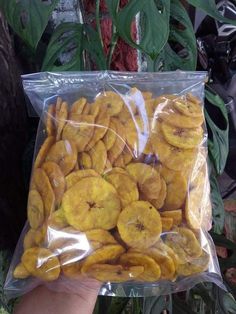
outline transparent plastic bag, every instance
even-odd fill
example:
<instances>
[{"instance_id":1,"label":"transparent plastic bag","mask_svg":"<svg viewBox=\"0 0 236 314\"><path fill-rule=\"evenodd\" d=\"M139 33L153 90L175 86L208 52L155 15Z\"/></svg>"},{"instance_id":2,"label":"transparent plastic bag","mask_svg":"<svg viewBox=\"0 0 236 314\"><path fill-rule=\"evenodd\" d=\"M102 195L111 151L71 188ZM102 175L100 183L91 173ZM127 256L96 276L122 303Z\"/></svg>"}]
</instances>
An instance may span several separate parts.
<instances>
[{"instance_id":1,"label":"transparent plastic bag","mask_svg":"<svg viewBox=\"0 0 236 314\"><path fill-rule=\"evenodd\" d=\"M211 226L211 208L207 161L207 136L203 112L204 81L207 74L199 72L137 73L107 72L39 73L23 76L24 89L34 108L41 118L37 136L28 203L28 221L19 240L5 284L5 290L9 297L20 295L43 283L52 289L74 293L81 288L97 289L101 285L100 294L114 296L152 296L185 290L202 281L211 281L223 287L214 245L208 232Z\"/></svg>"}]
</instances>

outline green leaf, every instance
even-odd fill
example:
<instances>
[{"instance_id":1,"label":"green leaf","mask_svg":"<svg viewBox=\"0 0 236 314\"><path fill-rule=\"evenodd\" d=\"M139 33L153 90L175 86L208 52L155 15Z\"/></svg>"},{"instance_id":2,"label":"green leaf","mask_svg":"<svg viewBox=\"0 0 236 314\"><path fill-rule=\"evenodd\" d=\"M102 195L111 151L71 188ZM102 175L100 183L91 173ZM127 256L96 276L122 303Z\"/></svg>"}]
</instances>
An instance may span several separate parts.
<instances>
[{"instance_id":1,"label":"green leaf","mask_svg":"<svg viewBox=\"0 0 236 314\"><path fill-rule=\"evenodd\" d=\"M144 300L143 309L143 313L148 314L162 314L164 310L168 310L168 313L171 314L172 312L172 296L170 295L166 295L168 296L150 297L145 297Z\"/></svg>"},{"instance_id":2,"label":"green leaf","mask_svg":"<svg viewBox=\"0 0 236 314\"><path fill-rule=\"evenodd\" d=\"M217 9L215 0L187 0L189 4L190 4L198 8L206 13L210 16L218 20L223 21L230 24L236 25L236 21L234 20L223 17Z\"/></svg>"},{"instance_id":3,"label":"green leaf","mask_svg":"<svg viewBox=\"0 0 236 314\"><path fill-rule=\"evenodd\" d=\"M124 8L117 12L116 10L119 0L110 0L107 4L114 23L120 36L130 45L135 48L140 50L144 53L148 55L154 61L158 55L163 48L167 41L169 33L169 20L170 0L161 0L157 1L153 0L149 0L145 1L141 0L131 0ZM131 25L138 13L140 13L141 19L141 36L140 34L139 44L132 38L131 33Z\"/></svg>"},{"instance_id":4,"label":"green leaf","mask_svg":"<svg viewBox=\"0 0 236 314\"><path fill-rule=\"evenodd\" d=\"M103 48L101 42L100 37L98 32L94 30L91 26L87 25L84 25L84 29L86 34L83 45L84 48L88 53L95 64L98 71L99 70L106 70L107 68L107 64Z\"/></svg>"},{"instance_id":5,"label":"green leaf","mask_svg":"<svg viewBox=\"0 0 236 314\"><path fill-rule=\"evenodd\" d=\"M46 27L52 12L55 8L59 0L46 1L38 0L0 0L0 7L7 21L15 32L32 48L35 49Z\"/></svg>"},{"instance_id":6,"label":"green leaf","mask_svg":"<svg viewBox=\"0 0 236 314\"><path fill-rule=\"evenodd\" d=\"M42 71L76 71L82 70L83 66L82 59L82 54L83 48L82 50L83 40L83 27L81 24L73 23L63 23L58 26L53 33L46 52L43 63L42 67ZM60 58L63 54L67 53L72 49L72 57L68 61L61 65Z\"/></svg>"},{"instance_id":7,"label":"green leaf","mask_svg":"<svg viewBox=\"0 0 236 314\"><path fill-rule=\"evenodd\" d=\"M223 232L224 226L224 220L225 216L223 200L222 200L218 184L215 174L214 174L212 170L210 176L211 197L212 206L213 224L213 229L215 233L220 234Z\"/></svg>"},{"instance_id":8,"label":"green leaf","mask_svg":"<svg viewBox=\"0 0 236 314\"><path fill-rule=\"evenodd\" d=\"M227 159L229 148L229 142L228 138L229 128L228 117L224 102L219 96L212 91L208 87L208 91L206 88L206 98L208 101L208 106L213 106L212 110L218 110L216 114L221 116L217 118L221 122L219 123L225 127L222 129L218 126L216 124L213 120L214 116L214 111L211 115L207 111L212 109L205 106L205 115L209 134L208 141L209 156L213 164L217 174L222 174L224 170Z\"/></svg>"},{"instance_id":9,"label":"green leaf","mask_svg":"<svg viewBox=\"0 0 236 314\"><path fill-rule=\"evenodd\" d=\"M197 62L197 53L196 40L194 30L190 19L187 12L184 7L179 0L172 0L170 8L170 31L168 43L165 47L162 56L164 66L164 70L174 70L178 69L185 70L195 70ZM181 47L186 52L184 56L179 55L171 48L173 44L181 45Z\"/></svg>"},{"instance_id":10,"label":"green leaf","mask_svg":"<svg viewBox=\"0 0 236 314\"><path fill-rule=\"evenodd\" d=\"M122 313L125 308L126 308L127 304L128 303L130 299L129 298L113 297L111 301L111 303L106 313L109 314L118 314Z\"/></svg>"}]
</instances>

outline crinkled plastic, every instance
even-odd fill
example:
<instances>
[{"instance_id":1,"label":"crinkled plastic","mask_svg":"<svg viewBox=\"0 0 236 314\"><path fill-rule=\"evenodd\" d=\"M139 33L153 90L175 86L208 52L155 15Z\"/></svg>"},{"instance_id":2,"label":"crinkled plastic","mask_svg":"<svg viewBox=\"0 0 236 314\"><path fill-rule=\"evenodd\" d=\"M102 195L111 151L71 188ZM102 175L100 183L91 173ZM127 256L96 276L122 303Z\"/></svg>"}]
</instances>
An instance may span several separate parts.
<instances>
[{"instance_id":1,"label":"crinkled plastic","mask_svg":"<svg viewBox=\"0 0 236 314\"><path fill-rule=\"evenodd\" d=\"M94 72L68 73L38 73L23 76L24 89L34 108L41 118L38 130L27 209L28 219L16 249L5 284L6 293L10 297L21 295L43 283L52 289L74 293L80 289L100 289L100 295L121 296L148 296L164 294L185 290L202 281L214 282L223 287L215 249L208 231L211 227L211 206L207 162L207 136L203 111L203 104L205 73L196 72L140 73L105 72Z\"/></svg>"}]
</instances>

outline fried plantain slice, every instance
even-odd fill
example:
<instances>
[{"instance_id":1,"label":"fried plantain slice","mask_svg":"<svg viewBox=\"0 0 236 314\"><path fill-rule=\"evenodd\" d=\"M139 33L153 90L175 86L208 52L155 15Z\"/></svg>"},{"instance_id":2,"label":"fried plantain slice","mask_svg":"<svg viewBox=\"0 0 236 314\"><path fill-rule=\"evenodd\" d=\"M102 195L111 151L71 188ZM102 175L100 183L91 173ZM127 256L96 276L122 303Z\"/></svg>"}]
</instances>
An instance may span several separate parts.
<instances>
[{"instance_id":1,"label":"fried plantain slice","mask_svg":"<svg viewBox=\"0 0 236 314\"><path fill-rule=\"evenodd\" d=\"M30 274L27 270L22 263L19 263L15 268L13 272L13 277L17 279L25 279L29 277L30 275Z\"/></svg>"},{"instance_id":2,"label":"fried plantain slice","mask_svg":"<svg viewBox=\"0 0 236 314\"><path fill-rule=\"evenodd\" d=\"M46 113L45 114L45 122L47 135L48 137L56 135L55 134L55 105L52 104L48 106L48 109Z\"/></svg>"},{"instance_id":3,"label":"fried plantain slice","mask_svg":"<svg viewBox=\"0 0 236 314\"><path fill-rule=\"evenodd\" d=\"M125 250L121 245L117 244L109 244L111 245L106 245L100 248L87 257L84 262L81 271L82 275L83 274L87 273L90 267L95 264L102 264L115 261L125 252Z\"/></svg>"},{"instance_id":4,"label":"fried plantain slice","mask_svg":"<svg viewBox=\"0 0 236 314\"><path fill-rule=\"evenodd\" d=\"M99 228L107 230L114 228L116 225L118 217L120 212L121 206L119 197L114 187L103 179L99 177L88 177L82 179L74 185L64 194L62 202L62 207L65 213L65 216L69 224L80 231L87 231L87 230Z\"/></svg>"},{"instance_id":5,"label":"fried plantain slice","mask_svg":"<svg viewBox=\"0 0 236 314\"><path fill-rule=\"evenodd\" d=\"M102 109L107 111L108 115L111 116L115 116L119 114L119 113L122 109L123 105L123 101L120 95L117 93L110 91L106 91L97 97L96 96L95 102L93 105L91 109L91 113L93 114Z\"/></svg>"},{"instance_id":6,"label":"fried plantain slice","mask_svg":"<svg viewBox=\"0 0 236 314\"><path fill-rule=\"evenodd\" d=\"M95 120L94 128L94 132L92 137L88 143L85 148L85 151L88 151L94 147L97 142L103 138L106 133L107 132L110 121L110 117L106 111L104 110L100 110L100 111L96 117Z\"/></svg>"},{"instance_id":7,"label":"fried plantain slice","mask_svg":"<svg viewBox=\"0 0 236 314\"><path fill-rule=\"evenodd\" d=\"M79 169L83 170L84 169L91 169L92 167L92 162L91 158L89 154L85 152L83 152L78 154L78 165Z\"/></svg>"},{"instance_id":8,"label":"fried plantain slice","mask_svg":"<svg viewBox=\"0 0 236 314\"><path fill-rule=\"evenodd\" d=\"M70 113L69 117L71 120L71 115L73 116L74 114L79 115L81 115L85 106L87 102L87 99L83 97L80 98L73 103L70 109Z\"/></svg>"},{"instance_id":9,"label":"fried plantain slice","mask_svg":"<svg viewBox=\"0 0 236 314\"><path fill-rule=\"evenodd\" d=\"M103 138L103 141L107 151L111 149L114 144L116 140L117 135L116 134L116 127L115 122L114 124L112 120L110 120L109 126L107 131Z\"/></svg>"},{"instance_id":10,"label":"fried plantain slice","mask_svg":"<svg viewBox=\"0 0 236 314\"><path fill-rule=\"evenodd\" d=\"M202 108L200 104L200 100L197 99L192 96L188 95L190 96L185 96L177 98L173 103L174 108L181 113L186 116L193 118L202 118L202 124L204 119L203 115L203 111Z\"/></svg>"},{"instance_id":11,"label":"fried plantain slice","mask_svg":"<svg viewBox=\"0 0 236 314\"><path fill-rule=\"evenodd\" d=\"M76 147L73 141L66 140L63 140L56 142L51 148L46 158L46 161L51 161L57 163L61 169L64 175L66 175L74 168L77 161L77 154Z\"/></svg>"},{"instance_id":12,"label":"fried plantain slice","mask_svg":"<svg viewBox=\"0 0 236 314\"><path fill-rule=\"evenodd\" d=\"M178 257L179 258L179 262L180 264L184 264L194 258L198 258L202 253L202 250L200 244L195 235L190 229L184 227L175 228L172 232L168 233L166 239L165 243L172 248Z\"/></svg>"},{"instance_id":13,"label":"fried plantain slice","mask_svg":"<svg viewBox=\"0 0 236 314\"><path fill-rule=\"evenodd\" d=\"M56 115L55 119L57 127L56 134L56 139L58 142L61 138L61 134L64 126L67 121L68 117L68 106L67 102L63 101L57 101L56 106Z\"/></svg>"},{"instance_id":14,"label":"fried plantain slice","mask_svg":"<svg viewBox=\"0 0 236 314\"><path fill-rule=\"evenodd\" d=\"M87 238L93 249L95 250L105 245L112 244L118 244L114 237L106 230L100 229L94 229L85 232Z\"/></svg>"},{"instance_id":15,"label":"fried plantain slice","mask_svg":"<svg viewBox=\"0 0 236 314\"><path fill-rule=\"evenodd\" d=\"M124 267L120 265L100 264L93 264L88 270L88 275L102 282L124 282L134 280L144 272L144 267L142 266L132 266L124 268Z\"/></svg>"},{"instance_id":16,"label":"fried plantain slice","mask_svg":"<svg viewBox=\"0 0 236 314\"><path fill-rule=\"evenodd\" d=\"M106 148L102 140L101 140L97 142L92 149L88 152L91 158L92 163L92 167L97 173L102 174L104 171L106 166L107 160L107 153Z\"/></svg>"},{"instance_id":17,"label":"fried plantain slice","mask_svg":"<svg viewBox=\"0 0 236 314\"><path fill-rule=\"evenodd\" d=\"M123 150L126 144L126 136L125 129L121 122L116 118L111 118L111 120L115 126L116 132L116 138L115 142L112 147L108 150L107 154L109 161L113 164L115 160L119 157Z\"/></svg>"},{"instance_id":18,"label":"fried plantain slice","mask_svg":"<svg viewBox=\"0 0 236 314\"><path fill-rule=\"evenodd\" d=\"M56 280L59 276L60 274L60 264L58 259L50 250L43 248L36 247L28 249L23 253L21 260L23 265L30 274L41 279L45 281L52 281Z\"/></svg>"},{"instance_id":19,"label":"fried plantain slice","mask_svg":"<svg viewBox=\"0 0 236 314\"><path fill-rule=\"evenodd\" d=\"M41 166L45 159L50 149L54 143L55 142L55 138L52 136L50 136L46 138L44 142L40 148L39 152L38 153L34 163L34 168L37 168Z\"/></svg>"},{"instance_id":20,"label":"fried plantain slice","mask_svg":"<svg viewBox=\"0 0 236 314\"><path fill-rule=\"evenodd\" d=\"M78 152L82 152L84 151L86 146L91 139L93 135L94 131L94 123L95 117L92 115L84 115L86 114L79 115L75 115L75 114L70 118L74 119L67 122L63 130L62 137L63 140L73 141L75 144Z\"/></svg>"},{"instance_id":21,"label":"fried plantain slice","mask_svg":"<svg viewBox=\"0 0 236 314\"><path fill-rule=\"evenodd\" d=\"M141 201L133 202L123 209L119 216L117 224L118 230L123 241L131 247L140 249L150 247L159 239L162 229L161 219L159 214L153 206L149 202Z\"/></svg>"},{"instance_id":22,"label":"fried plantain slice","mask_svg":"<svg viewBox=\"0 0 236 314\"><path fill-rule=\"evenodd\" d=\"M158 196L160 192L161 188L161 180L160 175L154 168L149 165L148 165L141 163L130 163L126 168L129 173L134 179L137 182L139 190L145 197L148 200L156 199Z\"/></svg>"},{"instance_id":23,"label":"fried plantain slice","mask_svg":"<svg viewBox=\"0 0 236 314\"><path fill-rule=\"evenodd\" d=\"M125 266L142 266L144 267L144 271L137 279L137 281L143 281L152 282L156 281L160 279L161 273L160 266L156 263L154 259L149 256L145 255L141 253L132 252L130 253L126 253L122 255L121 256L119 260L120 263Z\"/></svg>"},{"instance_id":24,"label":"fried plantain slice","mask_svg":"<svg viewBox=\"0 0 236 314\"><path fill-rule=\"evenodd\" d=\"M31 190L29 193L28 199L27 214L28 219L30 227L33 229L37 229L38 228L43 224L44 220L44 206L43 201L38 191L36 190Z\"/></svg>"},{"instance_id":25,"label":"fried plantain slice","mask_svg":"<svg viewBox=\"0 0 236 314\"><path fill-rule=\"evenodd\" d=\"M161 209L159 208L163 207L167 193L167 187L164 179L161 176L161 187L158 197L155 199L150 200L151 204L152 203L156 209Z\"/></svg>"},{"instance_id":26,"label":"fried plantain slice","mask_svg":"<svg viewBox=\"0 0 236 314\"><path fill-rule=\"evenodd\" d=\"M162 231L165 232L171 230L171 229L173 225L173 218L163 217L161 217L162 225Z\"/></svg>"},{"instance_id":27,"label":"fried plantain slice","mask_svg":"<svg viewBox=\"0 0 236 314\"><path fill-rule=\"evenodd\" d=\"M51 214L48 221L48 226L49 228L59 230L64 228L68 226L68 223L65 217L64 211L60 208Z\"/></svg>"},{"instance_id":28,"label":"fried plantain slice","mask_svg":"<svg viewBox=\"0 0 236 314\"><path fill-rule=\"evenodd\" d=\"M160 213L162 217L167 218L172 218L173 220L173 225L176 226L180 225L182 222L182 210L180 209L175 210L165 211Z\"/></svg>"},{"instance_id":29,"label":"fried plantain slice","mask_svg":"<svg viewBox=\"0 0 236 314\"><path fill-rule=\"evenodd\" d=\"M187 149L191 149L196 148L200 144L203 139L203 131L201 127L189 129L183 128L174 127L167 124L163 122L161 125L162 130L164 137L168 143L176 147Z\"/></svg>"},{"instance_id":30,"label":"fried plantain slice","mask_svg":"<svg viewBox=\"0 0 236 314\"><path fill-rule=\"evenodd\" d=\"M37 246L35 240L35 235L37 234L37 230L33 229L29 229L25 235L24 238L23 242L23 246L24 250Z\"/></svg>"},{"instance_id":31,"label":"fried plantain slice","mask_svg":"<svg viewBox=\"0 0 236 314\"><path fill-rule=\"evenodd\" d=\"M194 259L184 264L179 264L177 268L177 274L183 276L190 276L199 273L201 273L207 270L209 263L210 257L208 253L206 251L202 250L202 255L201 253L200 257Z\"/></svg>"},{"instance_id":32,"label":"fried plantain slice","mask_svg":"<svg viewBox=\"0 0 236 314\"><path fill-rule=\"evenodd\" d=\"M43 164L42 168L46 173L48 177L53 190L55 195L55 201L56 205L59 205L60 203L65 190L65 179L63 174L59 166L54 162L48 161Z\"/></svg>"},{"instance_id":33,"label":"fried plantain slice","mask_svg":"<svg viewBox=\"0 0 236 314\"><path fill-rule=\"evenodd\" d=\"M91 169L86 169L84 170L78 170L69 174L65 179L66 181L66 185L67 189L69 189L78 182L82 179L88 177L99 177L99 175L95 170Z\"/></svg>"},{"instance_id":34,"label":"fried plantain slice","mask_svg":"<svg viewBox=\"0 0 236 314\"><path fill-rule=\"evenodd\" d=\"M45 217L49 217L50 213L54 211L55 207L55 196L48 177L46 173L43 169L38 168L34 170L33 177L33 184L35 188L39 193L43 201L44 207L44 213Z\"/></svg>"},{"instance_id":35,"label":"fried plantain slice","mask_svg":"<svg viewBox=\"0 0 236 314\"><path fill-rule=\"evenodd\" d=\"M129 204L134 201L137 201L139 198L139 194L136 182L127 175L126 174L118 173L113 173L106 175L106 180L114 186L120 198L121 202L122 208L126 207Z\"/></svg>"},{"instance_id":36,"label":"fried plantain slice","mask_svg":"<svg viewBox=\"0 0 236 314\"><path fill-rule=\"evenodd\" d=\"M175 210L181 208L181 205L184 203L187 192L187 181L186 177L180 172L178 171L171 170L165 167L161 167L161 174L163 177L166 183L167 187L167 193L166 198L164 204L164 209L169 210Z\"/></svg>"}]
</instances>

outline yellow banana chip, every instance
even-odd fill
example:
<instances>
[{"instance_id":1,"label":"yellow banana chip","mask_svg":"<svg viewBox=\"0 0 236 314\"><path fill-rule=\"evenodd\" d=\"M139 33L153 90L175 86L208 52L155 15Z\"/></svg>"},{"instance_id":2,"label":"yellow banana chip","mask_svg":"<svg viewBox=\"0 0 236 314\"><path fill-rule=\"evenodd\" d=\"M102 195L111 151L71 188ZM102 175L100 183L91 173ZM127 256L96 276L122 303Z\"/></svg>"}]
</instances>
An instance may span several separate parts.
<instances>
[{"instance_id":1,"label":"yellow banana chip","mask_svg":"<svg viewBox=\"0 0 236 314\"><path fill-rule=\"evenodd\" d=\"M198 117L202 118L202 123L203 121L203 112L200 102L196 102L194 98L192 98L192 96L184 97L182 97L177 99L173 102L174 108L184 115L187 116L194 118L198 118Z\"/></svg>"},{"instance_id":2,"label":"yellow banana chip","mask_svg":"<svg viewBox=\"0 0 236 314\"><path fill-rule=\"evenodd\" d=\"M162 225L162 231L165 232L171 230L171 229L173 225L173 218L161 217Z\"/></svg>"},{"instance_id":3,"label":"yellow banana chip","mask_svg":"<svg viewBox=\"0 0 236 314\"><path fill-rule=\"evenodd\" d=\"M159 208L163 207L167 193L167 187L164 179L162 177L161 180L161 187L158 197L155 199L150 200L150 201L154 206L157 209L161 209Z\"/></svg>"},{"instance_id":4,"label":"yellow banana chip","mask_svg":"<svg viewBox=\"0 0 236 314\"><path fill-rule=\"evenodd\" d=\"M66 140L62 140L57 142L53 145L48 153L46 160L51 161L57 163L60 167L64 175L66 175L74 168L77 161L77 154L76 147L73 141Z\"/></svg>"},{"instance_id":5,"label":"yellow banana chip","mask_svg":"<svg viewBox=\"0 0 236 314\"><path fill-rule=\"evenodd\" d=\"M121 245L117 244L109 244L111 245L106 245L92 253L91 255L86 258L83 264L81 271L82 274L87 273L90 267L95 264L102 264L115 261L123 254L125 250Z\"/></svg>"},{"instance_id":6,"label":"yellow banana chip","mask_svg":"<svg viewBox=\"0 0 236 314\"><path fill-rule=\"evenodd\" d=\"M132 266L124 268L124 267L120 265L100 264L93 264L88 270L88 275L102 282L122 282L134 280L144 272L144 267L142 266Z\"/></svg>"},{"instance_id":7,"label":"yellow banana chip","mask_svg":"<svg viewBox=\"0 0 236 314\"><path fill-rule=\"evenodd\" d=\"M73 141L75 144L78 152L82 152L84 151L87 144L88 144L92 137L94 132L94 121L95 117L92 115L87 115L83 114L81 115L73 115L73 120L68 121L64 127L62 135L62 139L64 140Z\"/></svg>"},{"instance_id":8,"label":"yellow banana chip","mask_svg":"<svg viewBox=\"0 0 236 314\"><path fill-rule=\"evenodd\" d=\"M184 128L180 128L171 126L165 123L161 124L163 134L167 142L172 145L180 148L189 149L195 148L200 144L203 139L203 131L201 127L197 128L188 129Z\"/></svg>"},{"instance_id":9,"label":"yellow banana chip","mask_svg":"<svg viewBox=\"0 0 236 314\"><path fill-rule=\"evenodd\" d=\"M116 134L116 127L115 122L114 124L112 120L110 120L109 127L106 133L103 138L103 141L107 151L111 149L114 144L116 140L117 135Z\"/></svg>"},{"instance_id":10,"label":"yellow banana chip","mask_svg":"<svg viewBox=\"0 0 236 314\"><path fill-rule=\"evenodd\" d=\"M106 133L107 132L110 121L110 117L106 111L104 110L100 110L99 114L97 115L95 119L94 130L93 136L85 148L86 152L87 151L93 148L96 143L103 138Z\"/></svg>"},{"instance_id":11,"label":"yellow banana chip","mask_svg":"<svg viewBox=\"0 0 236 314\"><path fill-rule=\"evenodd\" d=\"M180 264L184 264L194 258L198 258L202 253L202 250L200 244L195 235L191 230L187 228L181 227L182 228L177 228L172 231L173 232L168 233L166 239L165 243L172 248L178 257L179 258L179 262Z\"/></svg>"},{"instance_id":12,"label":"yellow banana chip","mask_svg":"<svg viewBox=\"0 0 236 314\"><path fill-rule=\"evenodd\" d=\"M169 210L175 210L181 208L181 205L184 203L187 192L187 182L186 178L182 173L178 171L178 172L171 170L165 167L161 167L161 174L163 177L166 183L167 187L167 193L164 204L164 209Z\"/></svg>"},{"instance_id":13,"label":"yellow banana chip","mask_svg":"<svg viewBox=\"0 0 236 314\"><path fill-rule=\"evenodd\" d=\"M90 242L93 249L97 249L105 245L112 244L117 244L117 242L113 236L106 230L100 229L95 229L87 231L85 233L88 240Z\"/></svg>"},{"instance_id":14,"label":"yellow banana chip","mask_svg":"<svg viewBox=\"0 0 236 314\"><path fill-rule=\"evenodd\" d=\"M35 240L35 236L37 232L37 230L33 229L29 229L27 233L26 233L24 237L23 244L24 250L31 248L36 246Z\"/></svg>"},{"instance_id":15,"label":"yellow banana chip","mask_svg":"<svg viewBox=\"0 0 236 314\"><path fill-rule=\"evenodd\" d=\"M55 105L51 105L53 104L49 105L48 110L47 110L45 119L46 129L47 135L48 137L56 135L55 134Z\"/></svg>"},{"instance_id":16,"label":"yellow banana chip","mask_svg":"<svg viewBox=\"0 0 236 314\"><path fill-rule=\"evenodd\" d=\"M123 101L119 94L111 91L105 91L105 92L97 97L95 101L94 105L91 109L91 113L93 114L97 112L97 110L102 110L100 109L106 110L110 117L111 116L115 116L119 114L119 113L122 109L123 105Z\"/></svg>"},{"instance_id":17,"label":"yellow banana chip","mask_svg":"<svg viewBox=\"0 0 236 314\"><path fill-rule=\"evenodd\" d=\"M15 268L13 272L13 277L17 279L24 279L29 277L30 275L30 274L27 270L22 263L19 263Z\"/></svg>"},{"instance_id":18,"label":"yellow banana chip","mask_svg":"<svg viewBox=\"0 0 236 314\"><path fill-rule=\"evenodd\" d=\"M141 201L133 202L123 209L119 216L117 224L118 230L121 237L123 241L131 247L140 249L149 247L153 245L159 238L162 231L161 219L159 214L153 206L149 202Z\"/></svg>"},{"instance_id":19,"label":"yellow banana chip","mask_svg":"<svg viewBox=\"0 0 236 314\"><path fill-rule=\"evenodd\" d=\"M106 166L107 158L107 153L106 148L103 142L101 140L97 142L89 152L89 154L91 158L92 163L92 167L97 173L101 174L103 173Z\"/></svg>"},{"instance_id":20,"label":"yellow banana chip","mask_svg":"<svg viewBox=\"0 0 236 314\"><path fill-rule=\"evenodd\" d=\"M73 172L67 176L66 175L65 181L66 179L66 186L68 190L70 188L82 179L88 177L99 177L99 175L95 170L91 169L87 169L83 170L78 170L74 172Z\"/></svg>"},{"instance_id":21,"label":"yellow banana chip","mask_svg":"<svg viewBox=\"0 0 236 314\"><path fill-rule=\"evenodd\" d=\"M113 165L116 167L124 168L125 167L124 158L123 160L123 155L122 154L114 161Z\"/></svg>"},{"instance_id":22,"label":"yellow banana chip","mask_svg":"<svg viewBox=\"0 0 236 314\"><path fill-rule=\"evenodd\" d=\"M55 199L56 205L59 205L60 203L65 190L65 179L63 174L59 166L54 162L45 162L42 167L42 168L46 173L48 177L53 190L55 195Z\"/></svg>"},{"instance_id":23,"label":"yellow banana chip","mask_svg":"<svg viewBox=\"0 0 236 314\"><path fill-rule=\"evenodd\" d=\"M126 168L129 173L134 179L137 183L138 184L139 190L145 197L148 200L156 199L158 196L160 192L161 188L161 181L160 174L151 166L141 163L130 163Z\"/></svg>"},{"instance_id":24,"label":"yellow banana chip","mask_svg":"<svg viewBox=\"0 0 236 314\"><path fill-rule=\"evenodd\" d=\"M27 249L23 254L22 257L22 263L23 265L29 273L45 281L53 281L57 279L59 277L60 273L60 264L58 258L54 255L52 254L50 250L43 248L34 247L34 248Z\"/></svg>"},{"instance_id":25,"label":"yellow banana chip","mask_svg":"<svg viewBox=\"0 0 236 314\"><path fill-rule=\"evenodd\" d=\"M49 151L51 147L54 143L55 142L55 138L52 136L50 136L46 138L44 142L40 148L39 152L38 153L34 163L34 168L37 168L41 166L45 159L48 154Z\"/></svg>"},{"instance_id":26,"label":"yellow banana chip","mask_svg":"<svg viewBox=\"0 0 236 314\"><path fill-rule=\"evenodd\" d=\"M103 179L98 177L88 177L81 180L66 191L63 197L62 204L66 219L70 225L79 230L82 231L99 228L107 230L111 229L116 226L121 207L120 200L118 195L114 187Z\"/></svg>"},{"instance_id":27,"label":"yellow banana chip","mask_svg":"<svg viewBox=\"0 0 236 314\"><path fill-rule=\"evenodd\" d=\"M208 267L210 258L209 254L207 254L203 249L201 256L188 262L184 264L179 264L177 268L177 274L183 276L189 276L206 271Z\"/></svg>"},{"instance_id":28,"label":"yellow banana chip","mask_svg":"<svg viewBox=\"0 0 236 314\"><path fill-rule=\"evenodd\" d=\"M65 217L65 215L62 209L59 209L57 210L51 214L49 218L48 223L49 228L54 229L61 229L66 227L67 225L68 227L68 223Z\"/></svg>"},{"instance_id":29,"label":"yellow banana chip","mask_svg":"<svg viewBox=\"0 0 236 314\"><path fill-rule=\"evenodd\" d=\"M79 153L78 158L78 165L79 169L91 169L92 167L92 162L91 158L89 154L85 152L81 152L83 153Z\"/></svg>"},{"instance_id":30,"label":"yellow banana chip","mask_svg":"<svg viewBox=\"0 0 236 314\"><path fill-rule=\"evenodd\" d=\"M54 211L55 207L55 195L52 188L48 177L43 169L38 168L34 170L33 177L33 183L36 189L39 193L43 201L44 207L44 214L47 218L50 214L50 213Z\"/></svg>"},{"instance_id":31,"label":"yellow banana chip","mask_svg":"<svg viewBox=\"0 0 236 314\"><path fill-rule=\"evenodd\" d=\"M161 240L157 241L153 247L157 248L162 254L167 255L173 260L175 267L176 270L179 264L179 258L177 254L176 254L172 248L167 245Z\"/></svg>"},{"instance_id":32,"label":"yellow banana chip","mask_svg":"<svg viewBox=\"0 0 236 314\"><path fill-rule=\"evenodd\" d=\"M182 210L180 209L176 210L166 211L160 213L163 218L172 218L173 220L173 225L176 226L180 225L182 221Z\"/></svg>"},{"instance_id":33,"label":"yellow banana chip","mask_svg":"<svg viewBox=\"0 0 236 314\"><path fill-rule=\"evenodd\" d=\"M57 126L56 139L57 141L61 139L61 134L64 126L68 118L68 106L67 102L63 101L64 102L58 101L57 100L56 109L56 122Z\"/></svg>"},{"instance_id":34,"label":"yellow banana chip","mask_svg":"<svg viewBox=\"0 0 236 314\"><path fill-rule=\"evenodd\" d=\"M43 201L38 191L36 190L31 190L29 193L28 199L27 214L28 219L30 226L32 229L36 229L40 227L43 224L44 220L44 206Z\"/></svg>"},{"instance_id":35,"label":"yellow banana chip","mask_svg":"<svg viewBox=\"0 0 236 314\"><path fill-rule=\"evenodd\" d=\"M82 97L83 98L80 98L73 103L70 109L70 119L71 121L71 116L75 115L73 114L80 115L81 115L85 106L87 102L86 98Z\"/></svg>"},{"instance_id":36,"label":"yellow banana chip","mask_svg":"<svg viewBox=\"0 0 236 314\"><path fill-rule=\"evenodd\" d=\"M139 194L136 182L129 177L128 175L120 173L116 173L110 174L108 173L107 177L106 175L106 180L114 186L120 198L122 208L126 207L129 204L134 201L137 201L139 198Z\"/></svg>"},{"instance_id":37,"label":"yellow banana chip","mask_svg":"<svg viewBox=\"0 0 236 314\"><path fill-rule=\"evenodd\" d=\"M119 120L115 118L111 118L111 120L115 126L116 132L116 138L115 142L112 147L108 150L107 154L109 161L113 164L115 160L119 157L123 150L126 144L126 136L125 129L121 122L119 122Z\"/></svg>"},{"instance_id":38,"label":"yellow banana chip","mask_svg":"<svg viewBox=\"0 0 236 314\"><path fill-rule=\"evenodd\" d=\"M132 252L130 253L126 253L121 256L119 260L119 261L122 265L129 266L142 266L144 267L144 271L137 279L137 281L145 281L152 282L156 281L160 279L161 273L160 266L156 263L154 259L148 256L141 253L136 253Z\"/></svg>"}]
</instances>

